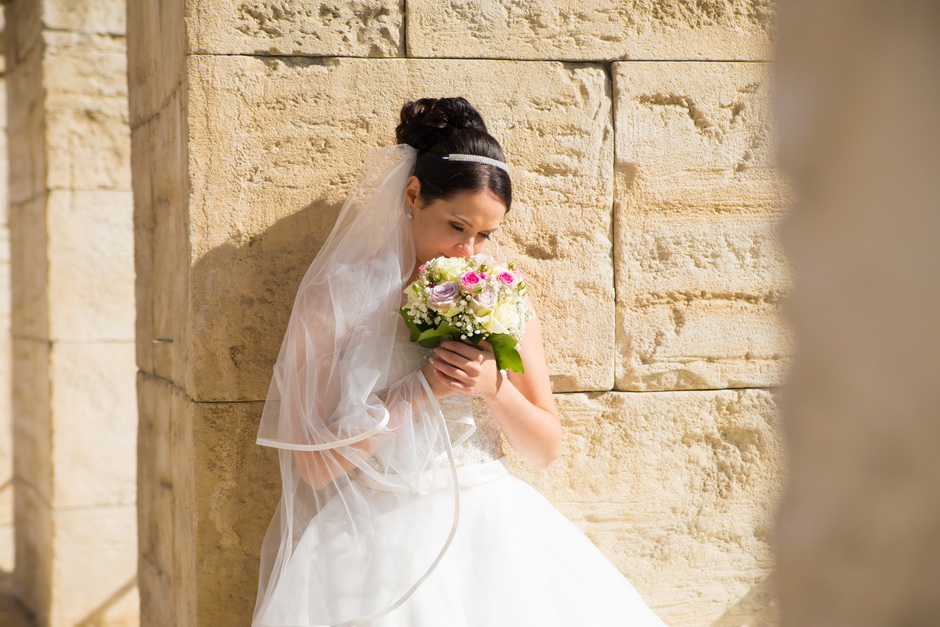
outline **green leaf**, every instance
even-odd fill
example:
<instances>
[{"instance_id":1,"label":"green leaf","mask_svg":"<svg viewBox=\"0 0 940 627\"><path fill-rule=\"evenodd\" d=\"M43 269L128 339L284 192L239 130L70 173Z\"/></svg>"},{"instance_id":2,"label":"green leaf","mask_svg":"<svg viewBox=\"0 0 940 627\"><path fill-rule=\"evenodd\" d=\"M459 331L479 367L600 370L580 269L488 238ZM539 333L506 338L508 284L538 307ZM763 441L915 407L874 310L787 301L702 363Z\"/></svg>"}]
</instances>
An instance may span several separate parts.
<instances>
[{"instance_id":1,"label":"green leaf","mask_svg":"<svg viewBox=\"0 0 940 627\"><path fill-rule=\"evenodd\" d=\"M524 369L521 357L519 353L515 348L517 344L517 340L508 334L495 334L488 337L487 341L492 345L498 368L523 373Z\"/></svg>"},{"instance_id":2,"label":"green leaf","mask_svg":"<svg viewBox=\"0 0 940 627\"><path fill-rule=\"evenodd\" d=\"M435 329L429 329L421 332L415 341L425 348L433 348L439 345L442 340L457 337L462 333L459 328L447 324L443 324Z\"/></svg>"}]
</instances>

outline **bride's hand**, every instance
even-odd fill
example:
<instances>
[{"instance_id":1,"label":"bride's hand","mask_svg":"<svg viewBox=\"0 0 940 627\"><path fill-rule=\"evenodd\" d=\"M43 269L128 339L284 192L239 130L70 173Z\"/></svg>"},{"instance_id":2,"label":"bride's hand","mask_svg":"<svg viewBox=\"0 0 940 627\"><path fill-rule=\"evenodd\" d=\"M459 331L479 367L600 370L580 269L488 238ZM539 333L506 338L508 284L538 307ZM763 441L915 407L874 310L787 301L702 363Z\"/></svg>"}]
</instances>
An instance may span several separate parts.
<instances>
[{"instance_id":1,"label":"bride's hand","mask_svg":"<svg viewBox=\"0 0 940 627\"><path fill-rule=\"evenodd\" d=\"M477 347L469 342L444 341L436 348L429 362L434 368L434 376L452 391L489 399L497 393L501 379L491 344L484 340Z\"/></svg>"}]
</instances>

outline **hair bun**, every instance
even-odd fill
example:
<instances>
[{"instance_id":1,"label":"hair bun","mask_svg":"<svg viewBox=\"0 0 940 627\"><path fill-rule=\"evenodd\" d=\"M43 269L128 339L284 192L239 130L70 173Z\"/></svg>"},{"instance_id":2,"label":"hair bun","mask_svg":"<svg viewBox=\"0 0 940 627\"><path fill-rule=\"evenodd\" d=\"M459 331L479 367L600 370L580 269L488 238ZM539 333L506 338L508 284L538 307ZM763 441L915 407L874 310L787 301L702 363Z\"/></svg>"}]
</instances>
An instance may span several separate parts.
<instances>
[{"instance_id":1,"label":"hair bun","mask_svg":"<svg viewBox=\"0 0 940 627\"><path fill-rule=\"evenodd\" d=\"M451 98L424 98L413 101L406 102L401 111L400 123L396 128L396 138L398 143L406 143L421 151L429 150L444 136L448 135L455 129L474 129L486 133L486 127L482 117L464 97L453 97Z\"/></svg>"}]
</instances>

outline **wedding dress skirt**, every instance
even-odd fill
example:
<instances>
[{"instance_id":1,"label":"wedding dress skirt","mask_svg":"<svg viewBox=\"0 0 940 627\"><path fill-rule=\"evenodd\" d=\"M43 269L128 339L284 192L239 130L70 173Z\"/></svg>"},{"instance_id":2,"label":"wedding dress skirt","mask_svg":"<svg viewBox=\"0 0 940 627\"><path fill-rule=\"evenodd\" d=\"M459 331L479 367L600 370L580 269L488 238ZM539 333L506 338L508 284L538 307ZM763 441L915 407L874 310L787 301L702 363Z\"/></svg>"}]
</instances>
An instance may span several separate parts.
<instances>
[{"instance_id":1,"label":"wedding dress skirt","mask_svg":"<svg viewBox=\"0 0 940 627\"><path fill-rule=\"evenodd\" d=\"M448 548L426 578L404 602L384 615L354 625L369 627L666 627L630 582L577 527L536 490L508 469L498 425L482 399L460 395L460 402L440 402L441 410L455 424L473 422L467 438L457 438L453 451L457 474L457 525ZM403 507L388 483L380 484L359 472L353 478L369 497L368 512L382 512L374 527L382 529L388 545L373 544L370 550L383 557L366 569L361 566L370 556L348 554L348 510L356 507L339 492L317 515L320 521L303 535L274 592L258 616L254 627L314 626L315 607L337 607L336 615L357 616L363 589L381 592L394 575L386 571L397 567L402 572L422 572L446 544L455 519L455 500L451 482L440 480L453 469L442 466L439 477L429 477L428 486L441 485L449 489L431 490ZM303 557L315 546L330 559L328 574ZM401 546L427 547L426 551L403 552ZM401 347L405 353L425 350L413 344ZM381 454L369 464L382 469ZM414 368L416 362L411 359L403 368Z\"/></svg>"}]
</instances>

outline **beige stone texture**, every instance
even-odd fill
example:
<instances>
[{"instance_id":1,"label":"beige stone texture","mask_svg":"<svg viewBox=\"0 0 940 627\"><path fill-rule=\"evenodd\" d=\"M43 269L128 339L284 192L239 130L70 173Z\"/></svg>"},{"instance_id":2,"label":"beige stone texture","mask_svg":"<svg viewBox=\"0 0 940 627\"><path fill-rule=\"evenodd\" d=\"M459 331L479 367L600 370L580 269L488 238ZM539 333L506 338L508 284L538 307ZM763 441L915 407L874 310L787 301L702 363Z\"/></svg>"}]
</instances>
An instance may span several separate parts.
<instances>
[{"instance_id":1,"label":"beige stone texture","mask_svg":"<svg viewBox=\"0 0 940 627\"><path fill-rule=\"evenodd\" d=\"M42 0L43 21L47 28L64 31L107 34L123 37L125 30L126 3L109 1L93 0Z\"/></svg>"},{"instance_id":2,"label":"beige stone texture","mask_svg":"<svg viewBox=\"0 0 940 627\"><path fill-rule=\"evenodd\" d=\"M16 566L11 589L40 625L136 625L139 613L136 586L136 399L134 393L133 221L131 204L125 44L122 32L124 3L52 0L33 2L15 0L4 6L11 163L9 196L13 422Z\"/></svg>"},{"instance_id":3,"label":"beige stone texture","mask_svg":"<svg viewBox=\"0 0 940 627\"><path fill-rule=\"evenodd\" d=\"M85 341L107 340L131 344L134 338L135 310L127 305L134 301L134 268L132 198L130 191L80 190L72 191L51 191L48 196L46 213L49 226L46 237L48 247L56 253L49 261L48 274L49 332L52 340ZM132 372L136 367L132 361L121 364ZM126 386L134 387L132 378ZM94 400L95 394L89 394L89 399Z\"/></svg>"},{"instance_id":4,"label":"beige stone texture","mask_svg":"<svg viewBox=\"0 0 940 627\"><path fill-rule=\"evenodd\" d=\"M702 625L775 625L776 613L770 586L772 512L780 487L784 456L779 430L777 400L772 390L743 390L570 394L555 395L564 431L562 456L544 471L510 450L511 469L534 486L591 539L597 547L619 568L670 627Z\"/></svg>"},{"instance_id":5,"label":"beige stone texture","mask_svg":"<svg viewBox=\"0 0 940 627\"><path fill-rule=\"evenodd\" d=\"M255 600L261 542L280 495L276 453L254 443L261 403L193 403L169 382L140 373L139 378L141 422L141 441L152 444L140 448L141 475L140 513L142 624L217 625L242 624L251 613ZM205 461L193 466L192 459Z\"/></svg>"},{"instance_id":6,"label":"beige stone texture","mask_svg":"<svg viewBox=\"0 0 940 627\"><path fill-rule=\"evenodd\" d=\"M11 263L11 329L14 337L48 339L49 319L47 286L49 267L49 261L46 254L48 235L45 228L46 219L45 194L43 194L21 204L13 203L9 206L10 247Z\"/></svg>"},{"instance_id":7,"label":"beige stone texture","mask_svg":"<svg viewBox=\"0 0 940 627\"><path fill-rule=\"evenodd\" d=\"M255 444L258 417L261 413L263 403L190 403L186 407L193 428L194 457L206 461L194 467L195 475L196 580L197 608L195 625L233 625L247 621L255 605L261 544L281 494L277 451Z\"/></svg>"},{"instance_id":8,"label":"beige stone texture","mask_svg":"<svg viewBox=\"0 0 940 627\"><path fill-rule=\"evenodd\" d=\"M164 109L133 130L135 183L133 192L135 210L134 225L137 310L136 327L138 367L143 371L171 380L181 380L188 354L187 339L189 333L186 314L189 301L188 282L179 279L188 275L189 259L187 216L185 201L186 152L179 142L180 133L185 133L184 97L177 91L172 93ZM153 167L153 163L161 163L159 168Z\"/></svg>"},{"instance_id":9,"label":"beige stone texture","mask_svg":"<svg viewBox=\"0 0 940 627\"><path fill-rule=\"evenodd\" d=\"M191 343L177 350L190 350L185 385L190 396L199 400L263 400L298 282L331 228L368 150L391 143L400 105L415 94L466 94L488 121L495 136L503 141L514 176L514 202L498 240L508 259L516 259L532 278L534 299L543 319L551 374L556 391L610 389L613 378L613 279L610 264L610 206L612 199L610 100L603 69L594 65L534 64L489 61L319 60L195 56L190 58L189 128L190 218L192 273L190 323ZM573 281L577 289L557 289L562 278ZM171 378L181 385L178 371ZM239 313L220 317L222 311Z\"/></svg>"},{"instance_id":10,"label":"beige stone texture","mask_svg":"<svg viewBox=\"0 0 940 627\"><path fill-rule=\"evenodd\" d=\"M187 0L186 14L190 53L205 54L232 54L373 57L404 57L404 2L397 0L356 0L352 2L341 2L297 0L215 0L211 2Z\"/></svg>"},{"instance_id":11,"label":"beige stone texture","mask_svg":"<svg viewBox=\"0 0 940 627\"><path fill-rule=\"evenodd\" d=\"M45 115L44 142L46 154L47 174L46 185L52 189L115 189L130 190L130 142L128 126L127 82L123 79L126 75L126 46L124 38L118 36L46 30L43 34L44 48L42 75Z\"/></svg>"},{"instance_id":12,"label":"beige stone texture","mask_svg":"<svg viewBox=\"0 0 940 627\"><path fill-rule=\"evenodd\" d=\"M4 33L7 53L5 57L7 98L7 103L22 103L8 109L7 130L10 153L16 152L16 158L9 160L9 179L8 199L13 205L25 203L38 197L45 190L45 152L37 148L43 144L44 109L42 105L41 62L42 47L38 34L34 35L28 32L31 22L22 16L24 28L13 29L9 23ZM8 21L11 15L15 18L20 13L28 13L38 3L16 2L6 5ZM27 148L15 150L17 146Z\"/></svg>"},{"instance_id":13,"label":"beige stone texture","mask_svg":"<svg viewBox=\"0 0 940 627\"><path fill-rule=\"evenodd\" d=\"M54 514L54 530L51 548L54 553L52 578L53 584L53 597L52 610L48 624L65 626L80 625L100 625L104 627L122 627L138 624L139 604L137 588L137 552L136 548L137 522L136 505L129 505L57 509Z\"/></svg>"},{"instance_id":14,"label":"beige stone texture","mask_svg":"<svg viewBox=\"0 0 940 627\"><path fill-rule=\"evenodd\" d=\"M12 593L34 618L36 625L49 625L49 612L52 602L53 542L53 515L48 503L43 497L30 486L18 481L15 487L15 497L14 526L16 534L16 564L12 585ZM18 447L19 441L14 439Z\"/></svg>"},{"instance_id":15,"label":"beige stone texture","mask_svg":"<svg viewBox=\"0 0 940 627\"><path fill-rule=\"evenodd\" d=\"M616 153L615 254L617 297L617 390L711 389L781 385L790 351L789 338L778 309L790 286L787 264L776 238L776 225L785 207L785 186L772 165L773 136L768 122L768 70L763 64L727 63L615 63L613 76L616 105Z\"/></svg>"},{"instance_id":16,"label":"beige stone texture","mask_svg":"<svg viewBox=\"0 0 940 627\"><path fill-rule=\"evenodd\" d=\"M195 625L195 594L196 542L194 520L194 482L192 429L188 429L187 402L180 389L163 379L139 371L137 384L139 415L138 440L138 531L139 535L138 582L140 597L140 625Z\"/></svg>"},{"instance_id":17,"label":"beige stone texture","mask_svg":"<svg viewBox=\"0 0 940 627\"><path fill-rule=\"evenodd\" d=\"M135 385L134 349L132 341L112 342L54 342L50 351L49 376L52 383L51 410L55 426L51 443L54 490L53 506L57 509L70 510L103 506L130 506L136 502L136 398L127 392ZM123 538L111 537L112 542L124 541L127 547L134 547L136 535L132 534Z\"/></svg>"},{"instance_id":18,"label":"beige stone texture","mask_svg":"<svg viewBox=\"0 0 940 627\"><path fill-rule=\"evenodd\" d=\"M167 107L169 100L173 94L179 95L185 83L185 71L184 56L186 49L186 35L184 13L184 0L161 0L161 2L127 2L127 69L129 119L132 131L139 127L141 123L157 115ZM135 176L140 170L135 168ZM175 135L177 139L183 136Z\"/></svg>"},{"instance_id":19,"label":"beige stone texture","mask_svg":"<svg viewBox=\"0 0 940 627\"><path fill-rule=\"evenodd\" d=\"M690 2L683 0L602 0L523 2L508 0L412 0L407 3L407 28L408 56L459 58L547 59L581 61L608 59L655 60L760 60L769 59L774 17L773 3L768 0L716 0L708 2Z\"/></svg>"},{"instance_id":20,"label":"beige stone texture","mask_svg":"<svg viewBox=\"0 0 940 627\"><path fill-rule=\"evenodd\" d=\"M937 61L940 57L940 4L902 0L892 3L835 1L822 3L791 1L783 2L775 111L780 140L780 165L794 180L797 200L783 230L783 241L794 267L794 293L785 310L792 321L797 349L783 407L792 461L775 533L783 627L940 625L940 454L940 293L938 289L940 216L940 120L937 115L940 87Z\"/></svg>"}]
</instances>

